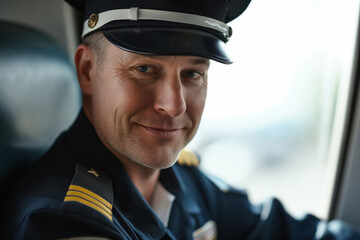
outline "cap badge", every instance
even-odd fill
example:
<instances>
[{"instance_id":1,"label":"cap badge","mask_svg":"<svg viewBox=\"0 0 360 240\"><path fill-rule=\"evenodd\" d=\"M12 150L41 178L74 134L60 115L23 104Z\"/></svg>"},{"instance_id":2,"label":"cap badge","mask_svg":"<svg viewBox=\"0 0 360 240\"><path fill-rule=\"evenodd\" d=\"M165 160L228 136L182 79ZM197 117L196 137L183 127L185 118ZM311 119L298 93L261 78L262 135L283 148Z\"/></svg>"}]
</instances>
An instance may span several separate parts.
<instances>
[{"instance_id":1,"label":"cap badge","mask_svg":"<svg viewBox=\"0 0 360 240\"><path fill-rule=\"evenodd\" d=\"M94 14L91 14L88 20L88 27L90 28L94 28L96 25L98 21L98 14L92 13Z\"/></svg>"}]
</instances>

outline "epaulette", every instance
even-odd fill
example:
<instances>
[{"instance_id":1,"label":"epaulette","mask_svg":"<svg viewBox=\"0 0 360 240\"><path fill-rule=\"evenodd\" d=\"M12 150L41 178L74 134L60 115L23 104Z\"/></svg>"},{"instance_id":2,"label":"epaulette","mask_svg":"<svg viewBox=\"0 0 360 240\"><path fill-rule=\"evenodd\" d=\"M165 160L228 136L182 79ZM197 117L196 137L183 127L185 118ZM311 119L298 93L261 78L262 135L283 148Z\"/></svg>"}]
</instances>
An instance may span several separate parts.
<instances>
[{"instance_id":1,"label":"epaulette","mask_svg":"<svg viewBox=\"0 0 360 240\"><path fill-rule=\"evenodd\" d=\"M75 172L63 202L62 209L69 211L73 211L85 214L88 212L88 207L100 213L112 221L112 212L113 198L112 183L110 178L104 173L96 169L91 168L79 163L76 166Z\"/></svg>"},{"instance_id":2,"label":"epaulette","mask_svg":"<svg viewBox=\"0 0 360 240\"><path fill-rule=\"evenodd\" d=\"M193 151L187 150L183 150L180 154L178 158L177 163L182 166L195 167L199 166L200 161L198 157Z\"/></svg>"}]
</instances>

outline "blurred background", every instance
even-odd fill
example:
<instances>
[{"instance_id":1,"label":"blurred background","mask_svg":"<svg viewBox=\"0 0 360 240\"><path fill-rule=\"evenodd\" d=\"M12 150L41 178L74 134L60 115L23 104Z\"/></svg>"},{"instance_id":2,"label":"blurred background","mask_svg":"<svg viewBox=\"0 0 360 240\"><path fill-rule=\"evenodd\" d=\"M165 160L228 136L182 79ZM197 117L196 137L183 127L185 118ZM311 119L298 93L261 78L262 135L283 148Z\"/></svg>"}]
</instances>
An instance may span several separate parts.
<instances>
[{"instance_id":1,"label":"blurred background","mask_svg":"<svg viewBox=\"0 0 360 240\"><path fill-rule=\"evenodd\" d=\"M338 142L335 129L337 124L341 124L341 119L336 119L336 115L344 115L352 71L353 57L358 24L359 0L254 0L242 16L229 24L235 32L228 44L229 50L234 62L231 66L212 62L209 75L209 88L207 104L199 131L189 146L201 155L201 168L209 174L218 176L231 185L247 190L252 201L259 202L274 196L281 199L288 211L295 215L300 215L308 211L322 218L327 218L327 201L331 175L331 150L332 142Z\"/></svg>"}]
</instances>

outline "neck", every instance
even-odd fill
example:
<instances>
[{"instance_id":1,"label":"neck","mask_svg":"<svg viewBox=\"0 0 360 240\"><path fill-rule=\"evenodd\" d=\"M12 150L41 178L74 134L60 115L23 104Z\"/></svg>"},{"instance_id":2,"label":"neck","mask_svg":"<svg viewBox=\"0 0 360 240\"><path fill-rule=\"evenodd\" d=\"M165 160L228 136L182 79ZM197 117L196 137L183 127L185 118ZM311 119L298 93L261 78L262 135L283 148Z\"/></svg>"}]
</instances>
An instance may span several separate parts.
<instances>
[{"instance_id":1,"label":"neck","mask_svg":"<svg viewBox=\"0 0 360 240\"><path fill-rule=\"evenodd\" d=\"M160 173L160 169L154 169L139 165L139 164L132 162L126 162L125 164L123 160L123 164L126 171L132 181L138 190L145 199L146 201L150 203L151 199L152 199L153 193L159 178Z\"/></svg>"}]
</instances>

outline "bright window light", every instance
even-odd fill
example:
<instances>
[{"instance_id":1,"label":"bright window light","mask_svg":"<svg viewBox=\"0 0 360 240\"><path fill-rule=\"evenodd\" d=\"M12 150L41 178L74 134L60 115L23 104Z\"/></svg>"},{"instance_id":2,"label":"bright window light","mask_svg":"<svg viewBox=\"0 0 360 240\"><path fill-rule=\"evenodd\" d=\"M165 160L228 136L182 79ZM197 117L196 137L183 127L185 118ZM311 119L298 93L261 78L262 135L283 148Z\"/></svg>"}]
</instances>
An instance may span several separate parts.
<instances>
[{"instance_id":1,"label":"bright window light","mask_svg":"<svg viewBox=\"0 0 360 240\"><path fill-rule=\"evenodd\" d=\"M207 173L219 176L231 185L247 190L252 201L258 202L272 196L279 198L291 213L297 215L309 212L326 219L326 209L322 209L323 193L329 148L340 88L349 84L351 73L358 18L359 0L258 0L252 2L246 12L230 24L235 31L228 45L234 64L224 65L212 62L209 74L209 86L207 103L200 128L190 147L196 150L202 157L201 168Z\"/></svg>"}]
</instances>

